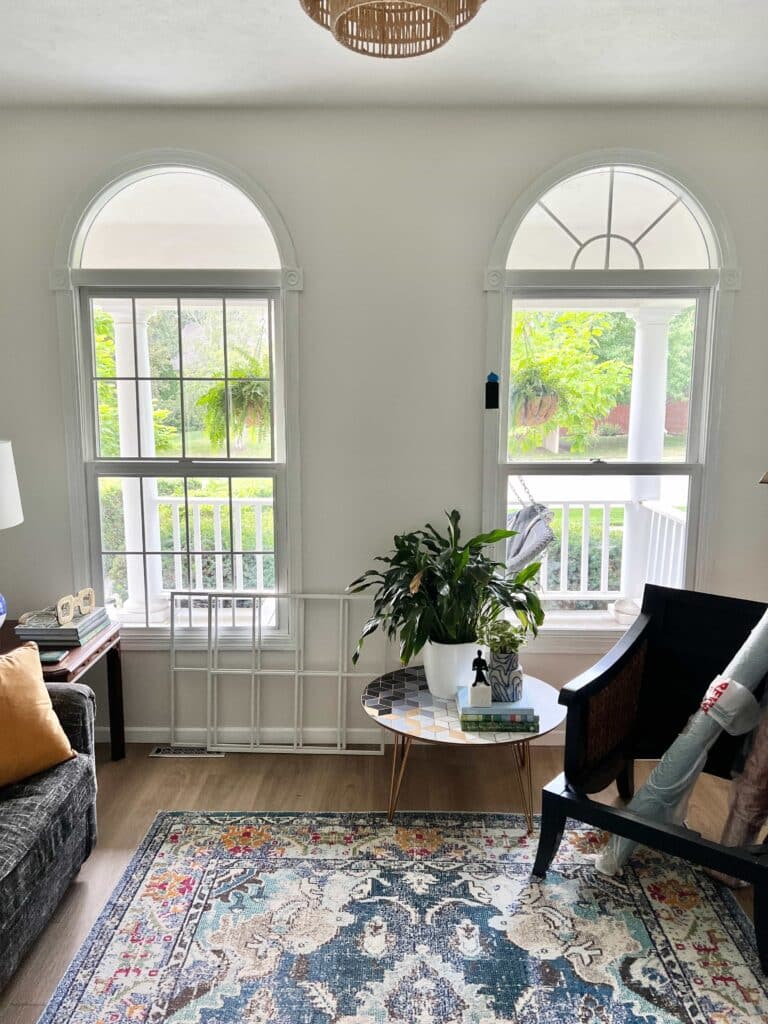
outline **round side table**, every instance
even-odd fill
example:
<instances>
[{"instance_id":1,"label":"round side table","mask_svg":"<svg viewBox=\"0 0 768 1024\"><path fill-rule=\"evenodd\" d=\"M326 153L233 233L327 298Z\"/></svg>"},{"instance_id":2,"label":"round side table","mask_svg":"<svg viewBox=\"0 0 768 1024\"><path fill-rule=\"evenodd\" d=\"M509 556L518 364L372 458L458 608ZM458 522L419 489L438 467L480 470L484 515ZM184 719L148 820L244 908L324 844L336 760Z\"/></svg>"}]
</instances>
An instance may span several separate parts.
<instances>
[{"instance_id":1,"label":"round side table","mask_svg":"<svg viewBox=\"0 0 768 1024\"><path fill-rule=\"evenodd\" d=\"M464 746L483 746L512 745L513 761L529 832L533 831L533 794L530 749L530 741L553 731L565 719L566 709L558 703L558 691L548 683L529 675L525 675L521 707L533 707L540 720L539 732L474 732L461 730L459 711L455 699L435 698L428 689L423 668L419 666L394 671L375 679L364 688L361 699L364 711L382 727L392 732L395 737L393 752L388 817L391 822L396 811L411 744L415 740L431 743Z\"/></svg>"}]
</instances>

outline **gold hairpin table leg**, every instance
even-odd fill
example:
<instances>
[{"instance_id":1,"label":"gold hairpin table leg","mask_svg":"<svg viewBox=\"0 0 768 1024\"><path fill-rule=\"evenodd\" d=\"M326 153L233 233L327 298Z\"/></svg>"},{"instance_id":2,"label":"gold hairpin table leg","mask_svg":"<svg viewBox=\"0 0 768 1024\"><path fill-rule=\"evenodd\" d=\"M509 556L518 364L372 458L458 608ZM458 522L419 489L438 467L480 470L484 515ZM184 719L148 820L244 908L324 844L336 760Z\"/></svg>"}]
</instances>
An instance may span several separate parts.
<instances>
[{"instance_id":1,"label":"gold hairpin table leg","mask_svg":"<svg viewBox=\"0 0 768 1024\"><path fill-rule=\"evenodd\" d=\"M526 818L527 828L529 834L533 832L533 791L530 746L530 740L524 740L512 744L514 766L521 798L523 812Z\"/></svg>"},{"instance_id":2,"label":"gold hairpin table leg","mask_svg":"<svg viewBox=\"0 0 768 1024\"><path fill-rule=\"evenodd\" d=\"M412 738L396 733L393 747L391 780L388 813L388 821L393 821L396 810L405 769L412 741Z\"/></svg>"}]
</instances>

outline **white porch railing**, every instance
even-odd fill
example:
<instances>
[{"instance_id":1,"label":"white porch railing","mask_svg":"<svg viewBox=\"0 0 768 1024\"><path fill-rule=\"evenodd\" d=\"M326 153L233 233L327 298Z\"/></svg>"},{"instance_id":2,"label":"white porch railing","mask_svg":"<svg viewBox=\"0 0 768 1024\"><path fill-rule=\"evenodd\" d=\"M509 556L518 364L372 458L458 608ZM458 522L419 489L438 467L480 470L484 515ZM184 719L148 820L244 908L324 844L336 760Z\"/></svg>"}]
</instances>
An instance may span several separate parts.
<instances>
[{"instance_id":1,"label":"white porch railing","mask_svg":"<svg viewBox=\"0 0 768 1024\"><path fill-rule=\"evenodd\" d=\"M579 501L548 502L549 509L560 514L560 553L555 561L551 555L552 548L541 557L541 595L544 600L569 601L613 601L619 596L619 572L613 572L617 582L611 586L610 559L611 510L619 509L624 510L628 501L595 501L589 502ZM580 534L577 573L569 573L569 554L572 538ZM598 513L599 533L593 540L591 528L594 511ZM590 569L597 578L590 584ZM574 574L578 582L574 586ZM598 571L594 572L595 561ZM622 529L615 525L614 530Z\"/></svg>"},{"instance_id":2,"label":"white porch railing","mask_svg":"<svg viewBox=\"0 0 768 1024\"><path fill-rule=\"evenodd\" d=\"M673 587L682 587L684 582L686 528L686 516L684 511L667 505L659 501L647 500L641 503L651 516L646 580L650 583Z\"/></svg>"},{"instance_id":3,"label":"white porch railing","mask_svg":"<svg viewBox=\"0 0 768 1024\"><path fill-rule=\"evenodd\" d=\"M632 503L626 500L612 501L588 501L580 500L547 503L560 521L560 552L553 552L554 544L541 557L541 598L550 601L614 601L621 596L621 551L626 508ZM642 505L650 517L646 578L648 582L671 586L682 586L684 573L686 529L686 513L656 501L643 501ZM614 510L621 510L621 514L611 526L611 517ZM611 561L611 530L614 534L613 565ZM592 535L596 519L600 527ZM556 521L554 527L557 536L558 530ZM574 570L574 553L577 557Z\"/></svg>"},{"instance_id":4,"label":"white porch railing","mask_svg":"<svg viewBox=\"0 0 768 1024\"><path fill-rule=\"evenodd\" d=\"M251 589L265 591L265 558L273 557L271 552L264 552L264 511L273 507L273 499L269 497L233 497L231 504L231 545L224 543L225 527L230 528L230 501L228 497L201 496L188 498L189 522L190 580L188 585L184 579L184 564L187 556L186 549L182 542L182 523L185 501L184 496L158 496L154 503L158 517L163 506L169 508L171 513L174 576L173 590L222 590L226 588L225 575L231 557L235 591ZM202 516L207 509L211 509L213 528L213 550L209 553L203 544ZM253 511L254 541L246 548L243 542L243 513L249 509ZM245 585L244 558L252 559L255 569L255 583L251 588ZM213 587L205 581L204 560L213 559L215 582Z\"/></svg>"}]
</instances>

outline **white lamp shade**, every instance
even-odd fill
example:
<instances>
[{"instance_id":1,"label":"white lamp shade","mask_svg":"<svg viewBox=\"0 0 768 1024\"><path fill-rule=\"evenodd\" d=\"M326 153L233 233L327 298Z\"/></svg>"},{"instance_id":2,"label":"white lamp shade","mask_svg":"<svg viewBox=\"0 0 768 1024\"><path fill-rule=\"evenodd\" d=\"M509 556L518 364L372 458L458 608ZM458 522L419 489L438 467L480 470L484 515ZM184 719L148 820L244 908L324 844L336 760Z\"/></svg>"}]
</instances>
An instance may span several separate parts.
<instances>
[{"instance_id":1,"label":"white lamp shade","mask_svg":"<svg viewBox=\"0 0 768 1024\"><path fill-rule=\"evenodd\" d=\"M0 440L0 529L6 529L20 524L23 520L23 514L15 468L11 442L6 440Z\"/></svg>"}]
</instances>

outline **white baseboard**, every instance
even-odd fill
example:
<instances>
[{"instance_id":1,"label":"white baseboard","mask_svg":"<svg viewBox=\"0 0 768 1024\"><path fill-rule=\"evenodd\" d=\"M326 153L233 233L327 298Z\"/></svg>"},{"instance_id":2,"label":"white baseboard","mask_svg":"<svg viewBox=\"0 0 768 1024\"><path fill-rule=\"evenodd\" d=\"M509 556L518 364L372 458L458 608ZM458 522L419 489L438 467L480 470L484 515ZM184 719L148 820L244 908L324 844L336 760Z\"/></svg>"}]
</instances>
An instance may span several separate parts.
<instances>
[{"instance_id":1,"label":"white baseboard","mask_svg":"<svg viewBox=\"0 0 768 1024\"><path fill-rule=\"evenodd\" d=\"M128 726L125 731L127 743L154 744L166 744L170 742L170 729L162 726ZM390 742L390 735L377 728L352 728L347 731L347 743L355 745L378 745L381 741ZM304 742L308 745L330 745L336 743L336 732L333 728L307 727L304 731ZM271 745L293 744L293 732L292 728L266 727L261 730L263 743ZM204 746L206 741L206 730L202 727L191 727L178 730L177 741L182 744ZM219 729L221 739L228 744L249 743L249 734L247 730L236 727ZM560 728L535 741L536 745L549 746L562 746L564 742L564 730ZM109 727L98 726L95 731L96 742L109 742Z\"/></svg>"},{"instance_id":2,"label":"white baseboard","mask_svg":"<svg viewBox=\"0 0 768 1024\"><path fill-rule=\"evenodd\" d=\"M126 743L159 743L166 744L170 742L170 728L161 726L130 726L125 729ZM303 731L304 743L308 745L331 745L336 743L337 735L335 728L307 727ZM381 729L353 728L347 731L347 743L355 745L379 745L383 738ZM293 729L289 727L265 727L260 730L263 744L293 744ZM206 730L203 726L177 729L176 742L186 745L206 745ZM241 727L219 728L219 738L226 744L247 744L251 741L249 731ZM100 726L95 729L96 742L109 742L109 727Z\"/></svg>"}]
</instances>

